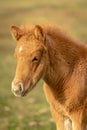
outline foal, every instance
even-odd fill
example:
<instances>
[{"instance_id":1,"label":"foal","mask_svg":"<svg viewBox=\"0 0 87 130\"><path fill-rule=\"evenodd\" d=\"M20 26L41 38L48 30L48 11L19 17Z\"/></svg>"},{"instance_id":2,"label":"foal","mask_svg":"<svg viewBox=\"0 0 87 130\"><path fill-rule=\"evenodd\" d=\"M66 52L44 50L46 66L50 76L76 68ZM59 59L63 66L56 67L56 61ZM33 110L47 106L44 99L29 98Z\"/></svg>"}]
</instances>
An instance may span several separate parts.
<instances>
[{"instance_id":1,"label":"foal","mask_svg":"<svg viewBox=\"0 0 87 130\"><path fill-rule=\"evenodd\" d=\"M15 75L14 79L12 83L12 92L17 96L24 96L33 89L39 80L42 79L44 80L44 91L48 102L49 102L52 114L55 121L56 122L57 130L87 130L87 76L87 48L83 45L73 40L60 31L57 27L50 25L37 25L35 26L23 26L19 28L20 27L12 26L11 28L11 32L13 37L17 42L17 46L15 50L15 57L17 61L17 66Z\"/></svg>"}]
</instances>

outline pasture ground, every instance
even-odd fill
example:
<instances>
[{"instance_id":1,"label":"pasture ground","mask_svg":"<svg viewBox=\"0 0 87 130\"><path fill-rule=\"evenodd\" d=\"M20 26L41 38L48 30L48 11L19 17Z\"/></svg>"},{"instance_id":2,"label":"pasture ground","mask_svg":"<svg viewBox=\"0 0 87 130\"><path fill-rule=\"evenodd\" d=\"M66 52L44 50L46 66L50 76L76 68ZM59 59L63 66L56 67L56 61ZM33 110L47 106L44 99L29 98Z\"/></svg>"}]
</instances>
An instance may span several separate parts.
<instances>
[{"instance_id":1,"label":"pasture ground","mask_svg":"<svg viewBox=\"0 0 87 130\"><path fill-rule=\"evenodd\" d=\"M75 38L85 42L86 44L87 38L87 1L85 0L72 0L74 1L66 0L61 1L55 0L24 0L26 1L20 0L22 1L14 0L1 0L0 3L0 130L51 130L55 130L55 125L53 122L53 120L49 111L49 106L45 98L42 87L43 81L39 82L35 89L25 97L21 98L18 98L14 96L11 92L11 82L14 76L16 65L16 63L13 57L14 48L16 47L15 43L11 37L10 32L10 26L15 24L16 25L24 24L27 23L31 23L35 24L40 23L54 23L59 25L71 35Z\"/></svg>"}]
</instances>

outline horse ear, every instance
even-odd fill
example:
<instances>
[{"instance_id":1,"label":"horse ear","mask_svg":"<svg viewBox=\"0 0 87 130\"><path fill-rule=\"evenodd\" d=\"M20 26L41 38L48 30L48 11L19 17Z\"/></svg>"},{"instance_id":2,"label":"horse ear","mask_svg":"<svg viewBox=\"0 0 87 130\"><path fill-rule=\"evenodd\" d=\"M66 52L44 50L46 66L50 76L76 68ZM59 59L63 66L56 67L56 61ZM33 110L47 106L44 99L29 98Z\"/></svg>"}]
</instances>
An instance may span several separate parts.
<instances>
[{"instance_id":1,"label":"horse ear","mask_svg":"<svg viewBox=\"0 0 87 130\"><path fill-rule=\"evenodd\" d=\"M22 30L18 27L16 26L11 26L11 32L13 39L17 40L18 41L21 37L23 34Z\"/></svg>"},{"instance_id":2,"label":"horse ear","mask_svg":"<svg viewBox=\"0 0 87 130\"><path fill-rule=\"evenodd\" d=\"M36 25L34 29L34 33L35 37L39 40L45 40L45 34L41 26L40 25Z\"/></svg>"}]
</instances>

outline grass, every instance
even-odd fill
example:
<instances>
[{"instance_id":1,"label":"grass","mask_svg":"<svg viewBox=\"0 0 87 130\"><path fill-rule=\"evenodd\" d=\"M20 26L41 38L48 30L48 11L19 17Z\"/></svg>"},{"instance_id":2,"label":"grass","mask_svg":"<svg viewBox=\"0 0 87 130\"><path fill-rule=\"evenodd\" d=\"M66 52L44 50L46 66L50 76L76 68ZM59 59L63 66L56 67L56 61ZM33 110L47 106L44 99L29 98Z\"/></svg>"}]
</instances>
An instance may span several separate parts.
<instances>
[{"instance_id":1,"label":"grass","mask_svg":"<svg viewBox=\"0 0 87 130\"><path fill-rule=\"evenodd\" d=\"M31 0L33 1L27 0L26 1L20 0L22 1L14 0L16 1L11 0L5 1L7 0L1 0L0 3L0 69L0 120L0 130L38 130L56 130L55 125L51 116L48 103L46 101L43 91L42 87L43 81L39 82L35 89L25 97L23 98L18 98L14 96L11 92L11 82L14 76L16 65L13 55L15 46L16 46L15 43L11 37L10 32L10 26L15 24L18 25L27 23L31 23L35 24L47 22L52 23L58 24L60 26L65 30L70 33L73 37L82 41L86 43L87 39L87 16L86 18L87 12L87 1L85 0L72 0L74 1L66 0L61 1L55 0Z\"/></svg>"}]
</instances>

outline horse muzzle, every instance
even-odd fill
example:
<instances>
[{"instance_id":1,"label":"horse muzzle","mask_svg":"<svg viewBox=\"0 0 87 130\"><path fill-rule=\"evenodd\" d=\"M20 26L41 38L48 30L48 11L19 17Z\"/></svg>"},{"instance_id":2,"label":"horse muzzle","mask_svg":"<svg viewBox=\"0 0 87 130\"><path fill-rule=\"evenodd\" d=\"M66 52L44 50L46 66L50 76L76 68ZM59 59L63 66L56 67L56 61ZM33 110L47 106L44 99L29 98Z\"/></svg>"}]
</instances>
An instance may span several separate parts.
<instances>
[{"instance_id":1,"label":"horse muzzle","mask_svg":"<svg viewBox=\"0 0 87 130\"><path fill-rule=\"evenodd\" d=\"M22 82L18 80L14 80L12 83L12 91L16 97L17 95L18 97L23 96L24 91L24 87Z\"/></svg>"}]
</instances>

